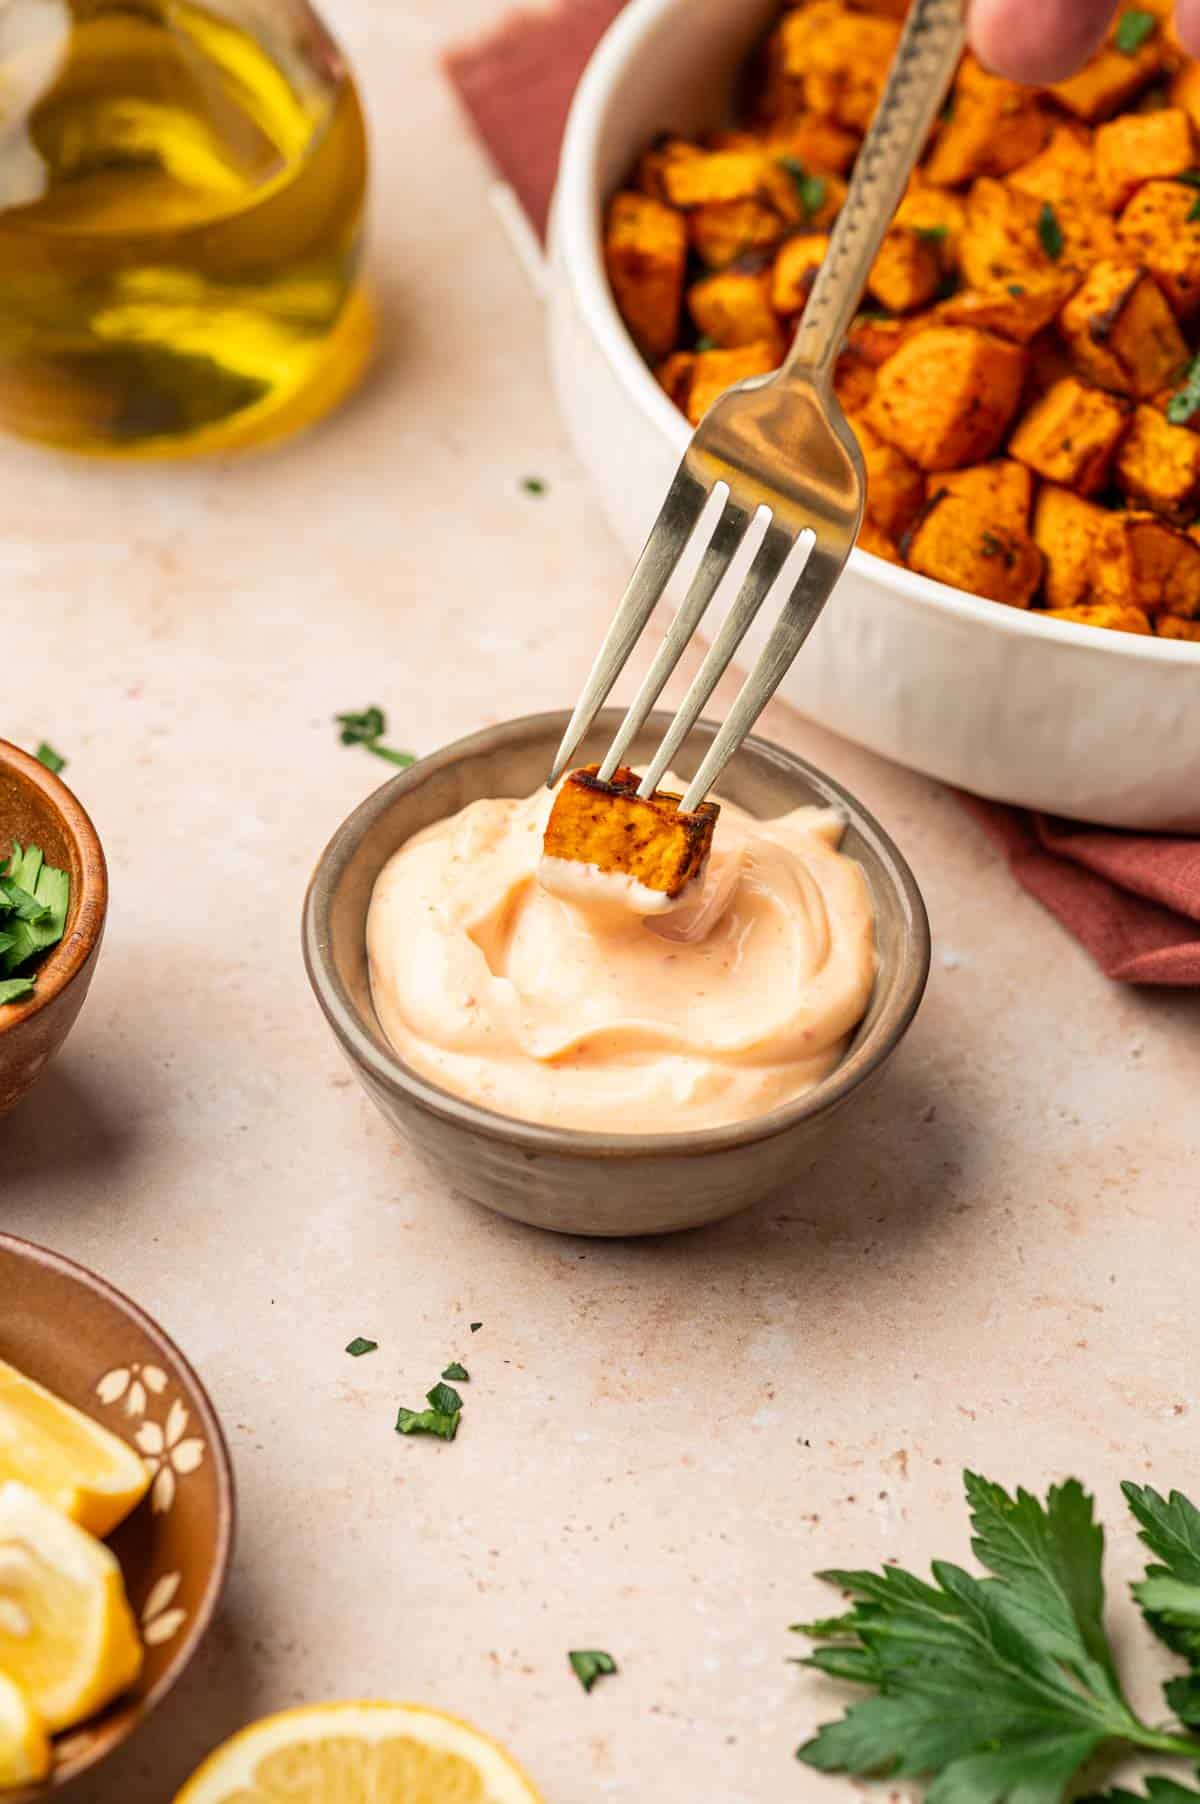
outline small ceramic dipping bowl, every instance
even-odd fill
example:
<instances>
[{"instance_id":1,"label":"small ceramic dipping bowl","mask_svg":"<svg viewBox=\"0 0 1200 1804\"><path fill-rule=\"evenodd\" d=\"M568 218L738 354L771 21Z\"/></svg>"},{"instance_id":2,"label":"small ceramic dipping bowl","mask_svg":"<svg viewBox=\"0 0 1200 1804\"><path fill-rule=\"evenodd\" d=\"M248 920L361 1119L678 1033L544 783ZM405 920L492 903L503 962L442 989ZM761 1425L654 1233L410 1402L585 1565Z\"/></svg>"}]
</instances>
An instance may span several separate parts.
<instances>
[{"instance_id":1,"label":"small ceramic dipping bowl","mask_svg":"<svg viewBox=\"0 0 1200 1804\"><path fill-rule=\"evenodd\" d=\"M81 1008L92 979L103 934L107 905L107 874L103 851L89 816L62 779L18 747L0 739L0 863L8 860L12 841L40 846L48 863L69 872L71 893L64 937L37 966L35 992L23 1002L0 1006L0 1117L30 1089L65 1040Z\"/></svg>"},{"instance_id":2,"label":"small ceramic dipping bowl","mask_svg":"<svg viewBox=\"0 0 1200 1804\"><path fill-rule=\"evenodd\" d=\"M923 902L910 869L881 827L849 793L804 761L762 740L749 739L717 786L722 796L758 818L772 818L806 803L835 807L849 823L842 847L866 872L876 911L879 973L869 1010L841 1064L821 1083L792 1104L729 1127L648 1135L584 1132L512 1120L445 1091L410 1068L389 1046L372 1007L365 940L367 910L376 878L391 855L415 833L480 798L526 796L543 783L569 716L557 712L498 725L451 745L386 783L355 810L336 833L318 863L306 898L303 932L306 965L317 999L360 1081L386 1116L449 1185L492 1209L536 1227L594 1236L642 1235L689 1228L729 1216L778 1188L820 1141L833 1115L853 1103L895 1050L917 1010L929 972L929 930ZM622 715L606 710L580 749L578 763L599 760ZM675 762L684 778L693 774L717 728L701 722ZM630 750L630 763L646 762L662 738L669 717L654 715Z\"/></svg>"},{"instance_id":3,"label":"small ceramic dipping bowl","mask_svg":"<svg viewBox=\"0 0 1200 1804\"><path fill-rule=\"evenodd\" d=\"M45 1784L3 1794L5 1804L40 1804L124 1743L170 1691L196 1653L213 1616L227 1576L233 1541L235 1508L231 1465L220 1426L200 1379L170 1339L141 1309L93 1273L31 1242L0 1233L0 1357L135 1447L152 1475L148 1494L108 1541L121 1565L126 1591L146 1651L142 1672L134 1686L99 1715L54 1739L54 1769Z\"/></svg>"}]
</instances>

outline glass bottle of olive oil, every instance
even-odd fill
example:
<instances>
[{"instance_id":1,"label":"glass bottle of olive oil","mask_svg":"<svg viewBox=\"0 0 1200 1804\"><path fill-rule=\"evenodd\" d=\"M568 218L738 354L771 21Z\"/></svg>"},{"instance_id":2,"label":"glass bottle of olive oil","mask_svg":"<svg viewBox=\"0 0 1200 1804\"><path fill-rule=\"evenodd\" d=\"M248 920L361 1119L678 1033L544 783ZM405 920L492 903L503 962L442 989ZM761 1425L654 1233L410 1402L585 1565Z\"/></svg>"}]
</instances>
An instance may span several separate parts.
<instances>
[{"instance_id":1,"label":"glass bottle of olive oil","mask_svg":"<svg viewBox=\"0 0 1200 1804\"><path fill-rule=\"evenodd\" d=\"M73 450L104 454L172 455L260 444L309 423L339 400L361 373L369 353L372 326L359 266L368 159L358 94L340 54L304 0L0 0L0 427Z\"/></svg>"}]
</instances>

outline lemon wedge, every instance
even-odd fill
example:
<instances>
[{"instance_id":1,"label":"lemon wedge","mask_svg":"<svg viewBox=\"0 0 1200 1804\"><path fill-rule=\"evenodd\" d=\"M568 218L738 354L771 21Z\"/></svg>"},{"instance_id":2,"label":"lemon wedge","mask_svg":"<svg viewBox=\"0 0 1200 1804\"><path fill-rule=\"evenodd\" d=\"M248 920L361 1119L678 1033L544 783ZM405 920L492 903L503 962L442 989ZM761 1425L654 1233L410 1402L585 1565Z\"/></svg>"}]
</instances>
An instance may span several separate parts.
<instances>
[{"instance_id":1,"label":"lemon wedge","mask_svg":"<svg viewBox=\"0 0 1200 1804\"><path fill-rule=\"evenodd\" d=\"M0 1486L0 1668L22 1688L51 1733L69 1727L97 1711L136 1679L142 1665L142 1648L125 1593L120 1567L112 1552L26 1486L11 1481Z\"/></svg>"},{"instance_id":2,"label":"lemon wedge","mask_svg":"<svg viewBox=\"0 0 1200 1804\"><path fill-rule=\"evenodd\" d=\"M146 1492L150 1477L134 1448L0 1359L0 1482L15 1480L26 1485L98 1538L104 1539L132 1510Z\"/></svg>"},{"instance_id":3,"label":"lemon wedge","mask_svg":"<svg viewBox=\"0 0 1200 1804\"><path fill-rule=\"evenodd\" d=\"M350 1702L298 1708L264 1719L227 1741L201 1766L177 1796L174 1804L276 1804L285 1797L289 1804L542 1804L537 1792L504 1750L464 1721L430 1708L404 1703Z\"/></svg>"},{"instance_id":4,"label":"lemon wedge","mask_svg":"<svg viewBox=\"0 0 1200 1804\"><path fill-rule=\"evenodd\" d=\"M0 1791L39 1782L47 1776L52 1760L50 1740L44 1723L25 1692L11 1679L0 1673Z\"/></svg>"}]
</instances>

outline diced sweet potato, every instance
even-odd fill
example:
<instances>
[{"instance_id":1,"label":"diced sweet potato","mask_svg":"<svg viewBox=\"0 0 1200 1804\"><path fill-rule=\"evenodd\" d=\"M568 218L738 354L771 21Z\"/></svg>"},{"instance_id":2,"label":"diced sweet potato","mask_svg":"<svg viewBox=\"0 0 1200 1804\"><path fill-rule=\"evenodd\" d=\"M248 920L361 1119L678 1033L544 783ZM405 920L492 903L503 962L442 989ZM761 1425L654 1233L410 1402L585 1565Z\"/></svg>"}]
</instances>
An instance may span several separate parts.
<instances>
[{"instance_id":1,"label":"diced sweet potato","mask_svg":"<svg viewBox=\"0 0 1200 1804\"><path fill-rule=\"evenodd\" d=\"M624 190L613 197L608 214L604 246L607 272L618 308L643 354L652 358L666 354L677 340L687 247L686 227L680 214L648 196Z\"/></svg>"},{"instance_id":2,"label":"diced sweet potato","mask_svg":"<svg viewBox=\"0 0 1200 1804\"><path fill-rule=\"evenodd\" d=\"M860 142L858 135L844 129L828 118L800 115L775 128L769 135L767 141L774 155L790 157L814 174L846 174L857 155Z\"/></svg>"},{"instance_id":3,"label":"diced sweet potato","mask_svg":"<svg viewBox=\"0 0 1200 1804\"><path fill-rule=\"evenodd\" d=\"M1144 609L1151 617L1161 612L1189 619L1200 615L1200 543L1150 513L1130 513L1122 517L1126 544L1127 564L1125 571L1116 564L1098 569L1098 586L1107 598L1124 601Z\"/></svg>"},{"instance_id":4,"label":"diced sweet potato","mask_svg":"<svg viewBox=\"0 0 1200 1804\"><path fill-rule=\"evenodd\" d=\"M905 544L909 567L938 581L1019 608L1028 607L1042 580L1042 555L1027 532L1001 524L968 499L938 488L935 481L930 503Z\"/></svg>"},{"instance_id":5,"label":"diced sweet potato","mask_svg":"<svg viewBox=\"0 0 1200 1804\"><path fill-rule=\"evenodd\" d=\"M839 403L847 417L865 412L875 386L875 367L850 348L840 356L835 367L834 388Z\"/></svg>"},{"instance_id":6,"label":"diced sweet potato","mask_svg":"<svg viewBox=\"0 0 1200 1804\"><path fill-rule=\"evenodd\" d=\"M1117 222L1118 237L1128 253L1150 271L1179 318L1189 318L1200 306L1200 212L1197 191L1188 185L1167 181L1152 181L1143 185L1134 195Z\"/></svg>"},{"instance_id":7,"label":"diced sweet potato","mask_svg":"<svg viewBox=\"0 0 1200 1804\"><path fill-rule=\"evenodd\" d=\"M961 236L965 222L965 203L962 197L947 189L922 182L913 182L896 211L894 222L896 226L905 226L931 235L935 234L944 268L951 271L958 267Z\"/></svg>"},{"instance_id":8,"label":"diced sweet potato","mask_svg":"<svg viewBox=\"0 0 1200 1804\"><path fill-rule=\"evenodd\" d=\"M846 348L874 368L879 368L906 342L930 323L927 316L924 320L892 319L865 313L856 318L847 336Z\"/></svg>"},{"instance_id":9,"label":"diced sweet potato","mask_svg":"<svg viewBox=\"0 0 1200 1804\"><path fill-rule=\"evenodd\" d=\"M817 271L827 252L829 241L828 235L814 232L799 232L786 239L776 254L771 280L770 299L776 313L785 315L802 312Z\"/></svg>"},{"instance_id":10,"label":"diced sweet potato","mask_svg":"<svg viewBox=\"0 0 1200 1804\"><path fill-rule=\"evenodd\" d=\"M1016 409L1025 372L1024 351L1006 341L965 327L937 327L922 331L904 343L880 370L867 418L877 433L925 470L943 470L983 461L996 449Z\"/></svg>"},{"instance_id":11,"label":"diced sweet potato","mask_svg":"<svg viewBox=\"0 0 1200 1804\"><path fill-rule=\"evenodd\" d=\"M663 170L663 183L668 201L675 207L688 209L708 204L749 199L771 199L770 195L764 194L764 179L772 161L759 146L753 149L708 152L667 162Z\"/></svg>"},{"instance_id":12,"label":"diced sweet potato","mask_svg":"<svg viewBox=\"0 0 1200 1804\"><path fill-rule=\"evenodd\" d=\"M1200 643L1200 620L1191 620L1168 614L1157 616L1155 623L1155 630L1158 636L1178 640Z\"/></svg>"},{"instance_id":13,"label":"diced sweet potato","mask_svg":"<svg viewBox=\"0 0 1200 1804\"><path fill-rule=\"evenodd\" d=\"M893 227L887 234L868 278L868 292L883 307L894 314L910 313L928 304L937 293L943 278L943 269L937 243L930 236L907 227Z\"/></svg>"},{"instance_id":14,"label":"diced sweet potato","mask_svg":"<svg viewBox=\"0 0 1200 1804\"><path fill-rule=\"evenodd\" d=\"M1137 408L1117 454L1116 477L1125 495L1180 525L1194 518L1200 505L1200 435L1187 428L1170 424L1156 408L1144 405Z\"/></svg>"},{"instance_id":15,"label":"diced sweet potato","mask_svg":"<svg viewBox=\"0 0 1200 1804\"><path fill-rule=\"evenodd\" d=\"M990 462L938 474L930 487L970 503L976 513L1014 533L1028 533L1033 495L1033 481L1031 473L1025 466L1011 459L998 459Z\"/></svg>"},{"instance_id":16,"label":"diced sweet potato","mask_svg":"<svg viewBox=\"0 0 1200 1804\"><path fill-rule=\"evenodd\" d=\"M780 28L781 65L784 78L801 84L807 109L817 116L835 119L841 126L862 133L871 123L899 41L900 27L897 21L871 15L853 14L835 0L816 0L785 15Z\"/></svg>"},{"instance_id":17,"label":"diced sweet potato","mask_svg":"<svg viewBox=\"0 0 1200 1804\"><path fill-rule=\"evenodd\" d=\"M1171 105L1186 112L1194 129L1200 132L1200 62L1189 59L1184 61L1173 76L1168 92Z\"/></svg>"},{"instance_id":18,"label":"diced sweet potato","mask_svg":"<svg viewBox=\"0 0 1200 1804\"><path fill-rule=\"evenodd\" d=\"M1041 201L1051 201L1055 206L1095 202L1096 184L1093 136L1085 126L1062 123L1053 130L1044 148L1009 177L1008 184L1012 189Z\"/></svg>"},{"instance_id":19,"label":"diced sweet potato","mask_svg":"<svg viewBox=\"0 0 1200 1804\"><path fill-rule=\"evenodd\" d=\"M693 814L680 811L680 796L659 791L645 801L636 795L639 780L629 768L619 768L610 783L599 782L597 765L571 772L558 790L545 831L543 846L545 859L593 866L600 871L626 876L664 897L675 898L704 871L720 807L705 801Z\"/></svg>"},{"instance_id":20,"label":"diced sweet potato","mask_svg":"<svg viewBox=\"0 0 1200 1804\"><path fill-rule=\"evenodd\" d=\"M691 353L678 353L664 362L656 372L659 382L692 423L697 424L712 403L732 385L750 377L767 374L779 366L779 341L771 339L732 349L717 349Z\"/></svg>"},{"instance_id":21,"label":"diced sweet potato","mask_svg":"<svg viewBox=\"0 0 1200 1804\"><path fill-rule=\"evenodd\" d=\"M962 185L981 175L1000 176L1028 161L1043 147L1047 133L1046 117L1033 92L985 70L972 55L966 56L960 68L947 109L924 165L930 181L950 187Z\"/></svg>"},{"instance_id":22,"label":"diced sweet potato","mask_svg":"<svg viewBox=\"0 0 1200 1804\"><path fill-rule=\"evenodd\" d=\"M1039 228L1045 203L993 178L981 178L974 183L967 197L965 223L960 242L960 261L964 279L971 289L985 290L1011 283L1021 285L1034 275L1047 276L1055 271L1055 260L1047 254Z\"/></svg>"},{"instance_id":23,"label":"diced sweet potato","mask_svg":"<svg viewBox=\"0 0 1200 1804\"><path fill-rule=\"evenodd\" d=\"M1080 624L1145 635L1151 633L1152 629L1146 613L1138 607L1111 602L1094 602L1063 608L1045 610L1048 617Z\"/></svg>"},{"instance_id":24,"label":"diced sweet potato","mask_svg":"<svg viewBox=\"0 0 1200 1804\"><path fill-rule=\"evenodd\" d=\"M925 503L925 483L922 474L904 454L880 438L863 418L852 418L850 422L862 450L867 477L866 515L890 540L899 541L916 519Z\"/></svg>"},{"instance_id":25,"label":"diced sweet potato","mask_svg":"<svg viewBox=\"0 0 1200 1804\"><path fill-rule=\"evenodd\" d=\"M938 305L937 314L944 323L974 326L1021 344L1028 344L1056 318L1079 284L1080 277L1074 270L1046 275L1031 273L1022 278L981 289L962 289Z\"/></svg>"},{"instance_id":26,"label":"diced sweet potato","mask_svg":"<svg viewBox=\"0 0 1200 1804\"><path fill-rule=\"evenodd\" d=\"M1151 179L1175 177L1194 166L1195 154L1192 125L1187 112L1180 108L1165 108L1150 113L1125 115L1098 126L1094 142L1096 176L1101 196L1111 212L1120 212L1140 185Z\"/></svg>"},{"instance_id":27,"label":"diced sweet potato","mask_svg":"<svg viewBox=\"0 0 1200 1804\"><path fill-rule=\"evenodd\" d=\"M787 221L773 207L760 200L746 199L706 204L690 210L686 216L687 232L693 246L703 262L710 268L723 268L752 249L776 245L788 229Z\"/></svg>"},{"instance_id":28,"label":"diced sweet potato","mask_svg":"<svg viewBox=\"0 0 1200 1804\"><path fill-rule=\"evenodd\" d=\"M864 519L859 532L857 542L859 548L896 565L904 565L898 546L884 532L868 519Z\"/></svg>"},{"instance_id":29,"label":"diced sweet potato","mask_svg":"<svg viewBox=\"0 0 1200 1804\"><path fill-rule=\"evenodd\" d=\"M1164 295L1152 277L1134 264L1105 261L1096 264L1061 313L1060 330L1078 369L1091 380L1107 388L1141 399L1153 394L1179 374L1187 362L1188 348Z\"/></svg>"},{"instance_id":30,"label":"diced sweet potato","mask_svg":"<svg viewBox=\"0 0 1200 1804\"><path fill-rule=\"evenodd\" d=\"M699 146L681 138L666 134L639 158L635 176L636 187L646 195L663 203L668 201L664 178L667 166L674 161L700 157L704 154Z\"/></svg>"},{"instance_id":31,"label":"diced sweet potato","mask_svg":"<svg viewBox=\"0 0 1200 1804\"><path fill-rule=\"evenodd\" d=\"M1048 481L1072 489L1086 497L1103 487L1131 410L1129 402L1069 377L1055 384L1020 420L1010 439L1010 453Z\"/></svg>"},{"instance_id":32,"label":"diced sweet potato","mask_svg":"<svg viewBox=\"0 0 1200 1804\"><path fill-rule=\"evenodd\" d=\"M1091 600L1099 585L1096 573L1106 566L1124 570L1126 553L1121 517L1082 498L1066 489L1048 483L1039 489L1034 510L1033 536L1045 559L1044 590L1047 605L1054 610L1071 608ZM1111 579L1105 587L1112 588L1116 585Z\"/></svg>"},{"instance_id":33,"label":"diced sweet potato","mask_svg":"<svg viewBox=\"0 0 1200 1804\"><path fill-rule=\"evenodd\" d=\"M734 348L779 337L780 328L770 301L771 273L769 267L761 272L743 271L735 267L710 275L691 285L687 295L688 308L698 332L719 348Z\"/></svg>"},{"instance_id":34,"label":"diced sweet potato","mask_svg":"<svg viewBox=\"0 0 1200 1804\"><path fill-rule=\"evenodd\" d=\"M1163 69L1166 49L1162 31L1156 29L1134 53L1122 52L1110 39L1078 73L1061 82L1052 85L1049 91L1060 104L1081 119L1092 122L1109 117L1141 91ZM1119 17L1114 32L1120 28Z\"/></svg>"}]
</instances>

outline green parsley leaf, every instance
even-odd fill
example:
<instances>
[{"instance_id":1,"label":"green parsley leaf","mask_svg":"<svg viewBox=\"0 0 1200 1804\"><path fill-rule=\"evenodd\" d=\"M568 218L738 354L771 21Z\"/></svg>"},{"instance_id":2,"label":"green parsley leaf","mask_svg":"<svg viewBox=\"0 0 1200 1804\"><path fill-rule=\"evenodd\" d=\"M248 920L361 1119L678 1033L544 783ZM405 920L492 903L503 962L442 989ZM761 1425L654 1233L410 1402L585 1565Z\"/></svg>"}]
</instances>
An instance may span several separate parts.
<instances>
[{"instance_id":1,"label":"green parsley leaf","mask_svg":"<svg viewBox=\"0 0 1200 1804\"><path fill-rule=\"evenodd\" d=\"M540 497L548 492L548 485L543 478L532 476L528 476L522 479L520 486L525 493L534 496Z\"/></svg>"},{"instance_id":2,"label":"green parsley leaf","mask_svg":"<svg viewBox=\"0 0 1200 1804\"><path fill-rule=\"evenodd\" d=\"M38 746L35 755L39 762L54 774L59 774L66 766L68 760L46 741L42 741Z\"/></svg>"},{"instance_id":3,"label":"green parsley leaf","mask_svg":"<svg viewBox=\"0 0 1200 1804\"><path fill-rule=\"evenodd\" d=\"M27 978L0 978L0 1007L23 999L33 993L35 987L33 981Z\"/></svg>"},{"instance_id":4,"label":"green parsley leaf","mask_svg":"<svg viewBox=\"0 0 1200 1804\"><path fill-rule=\"evenodd\" d=\"M1200 1745L1150 1727L1135 1716L1121 1688L1103 1625L1102 1536L1089 1498L1075 1479L1051 1489L1044 1504L1024 1490L1011 1497L999 1486L969 1473L965 1477L977 1555L994 1576L982 1580L944 1560L932 1564L932 1586L898 1567L820 1574L855 1600L846 1615L802 1629L818 1646L802 1664L869 1688L876 1694L851 1706L841 1720L824 1726L799 1752L799 1759L822 1771L907 1778L934 1775L926 1804L1058 1804L1080 1768L1107 1742L1196 1758Z\"/></svg>"},{"instance_id":5,"label":"green parsley leaf","mask_svg":"<svg viewBox=\"0 0 1200 1804\"><path fill-rule=\"evenodd\" d=\"M447 1415L456 1415L463 1409L462 1397L449 1385L439 1381L427 1394L427 1401L434 1411Z\"/></svg>"},{"instance_id":6,"label":"green parsley leaf","mask_svg":"<svg viewBox=\"0 0 1200 1804\"><path fill-rule=\"evenodd\" d=\"M460 1421L460 1413L446 1414L432 1408L419 1413L403 1407L398 1410L394 1431L402 1435L429 1435L448 1441L454 1441Z\"/></svg>"},{"instance_id":7,"label":"green parsley leaf","mask_svg":"<svg viewBox=\"0 0 1200 1804\"><path fill-rule=\"evenodd\" d=\"M45 953L62 939L69 905L70 881L67 873L45 863L42 849L13 840L8 860L0 871L0 979L20 979L16 988L5 985L5 1001L21 1000L34 986L30 973L21 974L23 966Z\"/></svg>"},{"instance_id":8,"label":"green parsley leaf","mask_svg":"<svg viewBox=\"0 0 1200 1804\"><path fill-rule=\"evenodd\" d=\"M913 230L918 238L925 241L938 242L944 241L948 235L948 227L945 223L925 226L915 226Z\"/></svg>"},{"instance_id":9,"label":"green parsley leaf","mask_svg":"<svg viewBox=\"0 0 1200 1804\"><path fill-rule=\"evenodd\" d=\"M460 1363L456 1361L449 1364L441 1374L442 1379L463 1382L469 1382L469 1371Z\"/></svg>"},{"instance_id":10,"label":"green parsley leaf","mask_svg":"<svg viewBox=\"0 0 1200 1804\"><path fill-rule=\"evenodd\" d=\"M1200 1675L1194 1672L1169 1680L1162 1686L1168 1707L1179 1720L1195 1732L1200 1729Z\"/></svg>"},{"instance_id":11,"label":"green parsley leaf","mask_svg":"<svg viewBox=\"0 0 1200 1804\"><path fill-rule=\"evenodd\" d=\"M1186 216L1185 223L1193 223L1200 219L1200 198L1199 196L1190 209Z\"/></svg>"},{"instance_id":12,"label":"green parsley leaf","mask_svg":"<svg viewBox=\"0 0 1200 1804\"><path fill-rule=\"evenodd\" d=\"M1047 256L1056 262L1061 258L1065 245L1065 238L1054 207L1049 201L1044 201L1039 214L1037 228L1040 243Z\"/></svg>"},{"instance_id":13,"label":"green parsley leaf","mask_svg":"<svg viewBox=\"0 0 1200 1804\"><path fill-rule=\"evenodd\" d=\"M413 754L381 744L382 736L387 730L386 716L378 706L372 706L359 712L346 712L335 716L335 722L341 729L339 737L343 745L361 745L377 756L404 769L417 762Z\"/></svg>"},{"instance_id":14,"label":"green parsley leaf","mask_svg":"<svg viewBox=\"0 0 1200 1804\"><path fill-rule=\"evenodd\" d=\"M1153 13L1139 9L1129 9L1121 15L1113 34L1113 45L1120 52L1128 56L1134 56L1156 30L1158 21Z\"/></svg>"},{"instance_id":15,"label":"green parsley leaf","mask_svg":"<svg viewBox=\"0 0 1200 1804\"><path fill-rule=\"evenodd\" d=\"M716 342L710 335L702 335L697 340L694 348L697 353L701 353L711 351L717 348Z\"/></svg>"},{"instance_id":16,"label":"green parsley leaf","mask_svg":"<svg viewBox=\"0 0 1200 1804\"><path fill-rule=\"evenodd\" d=\"M824 177L809 173L799 159L786 155L777 159L779 166L785 170L791 178L806 222L811 222L825 204L828 191L828 184Z\"/></svg>"},{"instance_id":17,"label":"green parsley leaf","mask_svg":"<svg viewBox=\"0 0 1200 1804\"><path fill-rule=\"evenodd\" d=\"M1185 1656L1193 1666L1200 1665L1200 1511L1182 1494L1173 1490L1167 1499L1150 1487L1127 1482L1121 1488L1132 1513L1140 1525L1139 1538L1162 1563L1149 1566L1143 1579L1132 1586L1132 1593L1153 1632L1172 1649Z\"/></svg>"},{"instance_id":18,"label":"green parsley leaf","mask_svg":"<svg viewBox=\"0 0 1200 1804\"><path fill-rule=\"evenodd\" d=\"M1166 412L1168 421L1174 424L1186 424L1200 409L1200 354L1188 366L1182 386L1173 394L1168 402Z\"/></svg>"},{"instance_id":19,"label":"green parsley leaf","mask_svg":"<svg viewBox=\"0 0 1200 1804\"><path fill-rule=\"evenodd\" d=\"M469 1324L470 1332L473 1334L477 1332L482 1328L483 1324L481 1321L474 1321Z\"/></svg>"},{"instance_id":20,"label":"green parsley leaf","mask_svg":"<svg viewBox=\"0 0 1200 1804\"><path fill-rule=\"evenodd\" d=\"M358 1358L377 1350L379 1342L359 1336L355 1336L345 1347L345 1352L354 1358Z\"/></svg>"},{"instance_id":21,"label":"green parsley leaf","mask_svg":"<svg viewBox=\"0 0 1200 1804\"><path fill-rule=\"evenodd\" d=\"M1200 188L1200 169L1189 169L1177 173L1172 179L1177 182L1195 188Z\"/></svg>"},{"instance_id":22,"label":"green parsley leaf","mask_svg":"<svg viewBox=\"0 0 1200 1804\"><path fill-rule=\"evenodd\" d=\"M1023 297L1026 291L1024 286L1018 283L1011 283L1007 285L1007 291L1010 296L1017 298Z\"/></svg>"},{"instance_id":23,"label":"green parsley leaf","mask_svg":"<svg viewBox=\"0 0 1200 1804\"><path fill-rule=\"evenodd\" d=\"M586 1693L590 1693L599 1677L616 1674L618 1670L615 1660L610 1654L601 1650L577 1650L568 1652L568 1659L571 1667Z\"/></svg>"},{"instance_id":24,"label":"green parsley leaf","mask_svg":"<svg viewBox=\"0 0 1200 1804\"><path fill-rule=\"evenodd\" d=\"M1200 1792L1162 1775L1146 1777L1146 1795L1134 1794L1122 1788L1115 1788L1098 1797L1090 1797L1084 1804L1148 1804L1184 1804L1200 1804Z\"/></svg>"}]
</instances>

